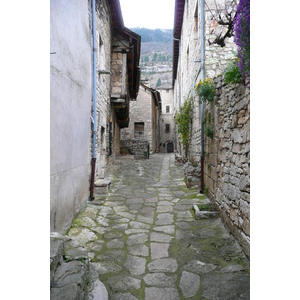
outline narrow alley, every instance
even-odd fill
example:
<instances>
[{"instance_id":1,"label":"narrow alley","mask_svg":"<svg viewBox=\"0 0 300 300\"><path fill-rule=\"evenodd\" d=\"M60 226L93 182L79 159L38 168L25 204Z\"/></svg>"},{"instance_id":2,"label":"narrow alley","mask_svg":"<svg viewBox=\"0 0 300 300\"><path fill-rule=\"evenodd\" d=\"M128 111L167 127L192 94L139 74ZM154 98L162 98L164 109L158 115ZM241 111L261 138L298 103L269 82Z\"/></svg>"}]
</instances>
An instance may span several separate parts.
<instances>
[{"instance_id":1,"label":"narrow alley","mask_svg":"<svg viewBox=\"0 0 300 300\"><path fill-rule=\"evenodd\" d=\"M218 215L211 218L195 219L193 204L210 206L209 198L199 195L197 188L186 189L182 164L175 164L175 154L154 154L147 160L134 160L130 155L118 157L108 176L111 180L111 187L106 195L97 195L94 201L88 202L87 207L74 220L71 228L66 235L76 240L85 247L90 263L98 273L100 281L105 285L109 299L144 299L148 300L205 299L250 299L250 287L249 262L238 243L225 227ZM54 274L54 282L59 280ZM68 259L64 264L70 263Z\"/></svg>"}]
</instances>

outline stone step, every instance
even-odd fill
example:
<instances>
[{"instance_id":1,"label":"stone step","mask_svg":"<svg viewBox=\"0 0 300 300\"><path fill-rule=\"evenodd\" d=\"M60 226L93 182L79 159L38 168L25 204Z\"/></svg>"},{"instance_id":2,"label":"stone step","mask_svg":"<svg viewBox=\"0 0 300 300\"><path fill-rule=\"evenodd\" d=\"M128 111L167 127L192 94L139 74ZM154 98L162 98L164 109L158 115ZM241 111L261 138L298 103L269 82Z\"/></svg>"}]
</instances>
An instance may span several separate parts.
<instances>
[{"instance_id":1,"label":"stone step","mask_svg":"<svg viewBox=\"0 0 300 300\"><path fill-rule=\"evenodd\" d=\"M54 277L54 273L56 272L57 267L63 263L64 240L65 238L60 234L56 232L50 234L50 286L52 285Z\"/></svg>"},{"instance_id":2,"label":"stone step","mask_svg":"<svg viewBox=\"0 0 300 300\"><path fill-rule=\"evenodd\" d=\"M219 216L219 212L215 211L200 211L197 204L195 204L194 203L193 208L195 212L195 218L196 220L203 219L214 218Z\"/></svg>"},{"instance_id":3,"label":"stone step","mask_svg":"<svg viewBox=\"0 0 300 300\"><path fill-rule=\"evenodd\" d=\"M94 187L95 195L100 194L105 194L109 192L111 184L111 180L109 179L99 179L94 183Z\"/></svg>"},{"instance_id":4,"label":"stone step","mask_svg":"<svg viewBox=\"0 0 300 300\"><path fill-rule=\"evenodd\" d=\"M91 300L95 299L102 300L108 300L108 293L104 285L99 279L98 275L93 265L90 263L87 250L75 239L69 238L57 233L50 233L50 300Z\"/></svg>"}]
</instances>

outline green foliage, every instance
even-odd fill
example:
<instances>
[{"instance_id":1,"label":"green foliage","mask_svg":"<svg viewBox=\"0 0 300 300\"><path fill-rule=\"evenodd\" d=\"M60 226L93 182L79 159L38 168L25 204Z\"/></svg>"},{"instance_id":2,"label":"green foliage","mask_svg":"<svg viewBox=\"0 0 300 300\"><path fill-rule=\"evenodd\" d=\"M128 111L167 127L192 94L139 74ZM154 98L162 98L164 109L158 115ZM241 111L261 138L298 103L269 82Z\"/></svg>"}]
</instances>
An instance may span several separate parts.
<instances>
[{"instance_id":1,"label":"green foliage","mask_svg":"<svg viewBox=\"0 0 300 300\"><path fill-rule=\"evenodd\" d=\"M229 61L227 67L224 72L224 82L227 84L232 84L241 83L244 81L240 72L237 64L238 58L237 58L233 61Z\"/></svg>"},{"instance_id":2,"label":"green foliage","mask_svg":"<svg viewBox=\"0 0 300 300\"><path fill-rule=\"evenodd\" d=\"M198 207L200 211L210 211L211 210L210 205L206 204L199 204Z\"/></svg>"},{"instance_id":3,"label":"green foliage","mask_svg":"<svg viewBox=\"0 0 300 300\"><path fill-rule=\"evenodd\" d=\"M212 138L213 138L213 129L210 124L205 124L204 131L204 133L207 137Z\"/></svg>"},{"instance_id":4,"label":"green foliage","mask_svg":"<svg viewBox=\"0 0 300 300\"><path fill-rule=\"evenodd\" d=\"M209 190L208 186L205 185L204 190L204 194L207 195Z\"/></svg>"},{"instance_id":5,"label":"green foliage","mask_svg":"<svg viewBox=\"0 0 300 300\"><path fill-rule=\"evenodd\" d=\"M157 81L156 86L157 87L161 86L162 84L161 79L160 77Z\"/></svg>"},{"instance_id":6,"label":"green foliage","mask_svg":"<svg viewBox=\"0 0 300 300\"><path fill-rule=\"evenodd\" d=\"M204 133L207 137L212 138L213 138L213 126L211 125L212 121L211 115L210 112L206 111L205 111L205 116L203 121L204 123Z\"/></svg>"},{"instance_id":7,"label":"green foliage","mask_svg":"<svg viewBox=\"0 0 300 300\"><path fill-rule=\"evenodd\" d=\"M202 97L204 101L212 102L214 98L215 92L214 83L211 78L206 78L202 81L201 79L198 83L195 88L197 91L201 99Z\"/></svg>"},{"instance_id":8,"label":"green foliage","mask_svg":"<svg viewBox=\"0 0 300 300\"><path fill-rule=\"evenodd\" d=\"M176 114L175 124L176 122L178 134L180 134L182 139L182 143L185 149L188 145L188 143L190 136L190 131L193 114L193 99L192 97L187 100L184 103L180 108L180 109L177 115Z\"/></svg>"},{"instance_id":9,"label":"green foliage","mask_svg":"<svg viewBox=\"0 0 300 300\"><path fill-rule=\"evenodd\" d=\"M157 53L155 53L152 59L153 62L156 62L157 60Z\"/></svg>"}]
</instances>

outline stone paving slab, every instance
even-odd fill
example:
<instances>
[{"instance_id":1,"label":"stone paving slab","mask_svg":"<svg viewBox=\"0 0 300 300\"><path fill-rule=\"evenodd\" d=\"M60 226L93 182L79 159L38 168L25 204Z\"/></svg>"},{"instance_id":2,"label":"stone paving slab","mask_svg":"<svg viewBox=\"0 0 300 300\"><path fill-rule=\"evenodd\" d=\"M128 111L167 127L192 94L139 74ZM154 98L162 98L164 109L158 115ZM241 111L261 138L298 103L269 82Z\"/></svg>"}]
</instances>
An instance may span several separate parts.
<instances>
[{"instance_id":1,"label":"stone paving slab","mask_svg":"<svg viewBox=\"0 0 300 300\"><path fill-rule=\"evenodd\" d=\"M215 299L250 299L250 280L249 261L236 241L223 224L219 216L215 216L211 218L196 220L193 204L210 204L209 199L202 195L194 188L187 188L184 182L183 170L181 165L175 165L174 154L155 154L150 156L150 160L140 161L136 164L134 160L118 158L118 163L113 166L108 175L111 180L111 188L108 194L101 198L101 203L89 202L85 210L78 215L67 235L75 238L87 249L90 260L107 290L109 295L109 299L138 300Z\"/></svg>"}]
</instances>

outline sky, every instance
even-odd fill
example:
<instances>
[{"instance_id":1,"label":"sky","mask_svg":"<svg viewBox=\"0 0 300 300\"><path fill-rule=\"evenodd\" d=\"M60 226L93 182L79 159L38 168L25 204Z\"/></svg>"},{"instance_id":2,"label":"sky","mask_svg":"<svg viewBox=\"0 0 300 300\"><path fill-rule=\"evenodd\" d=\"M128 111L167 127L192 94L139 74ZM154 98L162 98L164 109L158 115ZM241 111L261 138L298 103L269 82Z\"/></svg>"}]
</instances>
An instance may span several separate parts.
<instances>
[{"instance_id":1,"label":"sky","mask_svg":"<svg viewBox=\"0 0 300 300\"><path fill-rule=\"evenodd\" d=\"M124 23L125 27L130 28L138 27L142 28L155 29L173 29L174 21L174 10L175 0L120 0Z\"/></svg>"}]
</instances>

